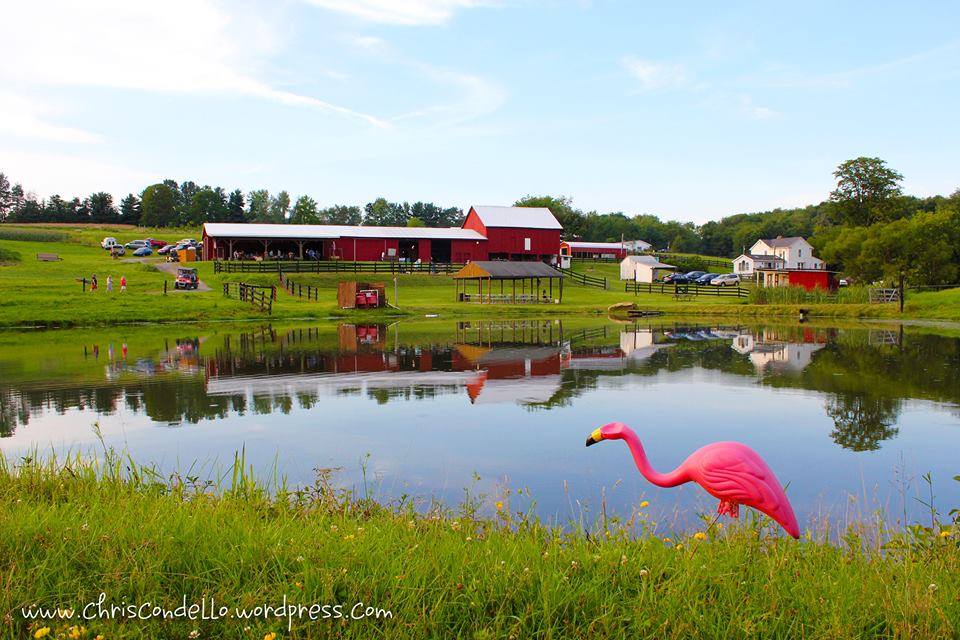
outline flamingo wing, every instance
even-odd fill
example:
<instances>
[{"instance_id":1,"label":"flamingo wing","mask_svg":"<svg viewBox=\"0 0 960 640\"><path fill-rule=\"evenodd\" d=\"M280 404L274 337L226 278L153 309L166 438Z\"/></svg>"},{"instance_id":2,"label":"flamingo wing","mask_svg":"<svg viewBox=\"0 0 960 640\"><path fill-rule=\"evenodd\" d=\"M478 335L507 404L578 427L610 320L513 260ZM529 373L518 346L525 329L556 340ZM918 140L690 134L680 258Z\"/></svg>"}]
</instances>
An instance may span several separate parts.
<instances>
[{"instance_id":1,"label":"flamingo wing","mask_svg":"<svg viewBox=\"0 0 960 640\"><path fill-rule=\"evenodd\" d=\"M793 510L775 475L758 454L748 447L739 443L717 443L699 450L693 463L695 478L704 489L719 499L752 507L766 514L782 525L792 536L799 537L799 530Z\"/></svg>"}]
</instances>

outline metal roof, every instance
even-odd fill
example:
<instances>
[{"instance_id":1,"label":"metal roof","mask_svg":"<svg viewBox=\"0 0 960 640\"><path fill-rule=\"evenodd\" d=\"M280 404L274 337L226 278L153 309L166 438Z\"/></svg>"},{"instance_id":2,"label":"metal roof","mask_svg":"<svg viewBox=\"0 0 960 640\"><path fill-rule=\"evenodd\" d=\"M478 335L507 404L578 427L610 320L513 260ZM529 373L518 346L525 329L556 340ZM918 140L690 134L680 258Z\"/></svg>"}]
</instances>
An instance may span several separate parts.
<instances>
[{"instance_id":1,"label":"metal roof","mask_svg":"<svg viewBox=\"0 0 960 640\"><path fill-rule=\"evenodd\" d=\"M650 267L677 268L672 265L660 262L659 259L654 256L643 255L645 256L628 256L623 259L621 263L625 262L640 263Z\"/></svg>"},{"instance_id":2,"label":"metal roof","mask_svg":"<svg viewBox=\"0 0 960 640\"><path fill-rule=\"evenodd\" d=\"M459 272L452 277L465 279L481 277L477 275L461 275L465 270L468 274L478 268L485 272L490 277L494 279L547 278L562 278L563 274L546 264L541 262L486 261L474 261L469 263Z\"/></svg>"},{"instance_id":3,"label":"metal roof","mask_svg":"<svg viewBox=\"0 0 960 640\"><path fill-rule=\"evenodd\" d=\"M618 242L614 243L604 242L593 242L571 241L564 241L564 244L566 244L572 248L595 249L605 249L622 250L625 248L626 242L622 243Z\"/></svg>"},{"instance_id":4,"label":"metal roof","mask_svg":"<svg viewBox=\"0 0 960 640\"><path fill-rule=\"evenodd\" d=\"M379 238L475 240L487 240L484 236L477 231L453 227L446 228L408 227L353 226L345 225L312 225L249 223L204 223L204 231L207 236L214 237L295 239Z\"/></svg>"},{"instance_id":5,"label":"metal roof","mask_svg":"<svg viewBox=\"0 0 960 640\"><path fill-rule=\"evenodd\" d=\"M495 227L554 229L561 230L562 226L557 220L549 209L544 207L477 206L472 207L486 227Z\"/></svg>"}]
</instances>

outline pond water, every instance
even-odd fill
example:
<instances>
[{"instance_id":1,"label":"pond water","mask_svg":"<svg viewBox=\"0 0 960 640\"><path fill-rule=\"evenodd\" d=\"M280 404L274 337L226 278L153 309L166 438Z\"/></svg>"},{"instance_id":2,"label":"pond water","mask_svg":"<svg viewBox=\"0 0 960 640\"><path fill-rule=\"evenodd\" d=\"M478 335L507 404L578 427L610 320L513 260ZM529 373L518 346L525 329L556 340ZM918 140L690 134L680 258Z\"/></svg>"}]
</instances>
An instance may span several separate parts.
<instances>
[{"instance_id":1,"label":"pond water","mask_svg":"<svg viewBox=\"0 0 960 640\"><path fill-rule=\"evenodd\" d=\"M487 509L504 489L528 488L533 499L513 494L512 509L533 507L541 517L563 523L583 519L593 522L605 499L607 513L625 515L645 498L665 528L687 526L698 512L714 512L716 502L695 486L661 490L640 478L623 443L611 442L587 449L583 442L591 430L609 421L622 420L638 432L656 469L671 470L696 448L716 440L740 440L759 451L785 485L802 525L829 516L833 522L881 509L890 519L923 518L928 490L920 475L930 473L937 504L944 512L960 504L960 461L960 338L897 326L741 325L676 323L629 324L575 318L562 320L406 321L390 325L335 324L140 328L0 334L0 450L11 457L52 450L97 451L101 446L92 426L97 422L105 443L167 470L227 468L239 450L260 474L283 474L291 484L311 483L317 468L337 468L338 483L357 488L365 481L381 499L405 495L457 504L467 488L487 496Z\"/></svg>"}]
</instances>

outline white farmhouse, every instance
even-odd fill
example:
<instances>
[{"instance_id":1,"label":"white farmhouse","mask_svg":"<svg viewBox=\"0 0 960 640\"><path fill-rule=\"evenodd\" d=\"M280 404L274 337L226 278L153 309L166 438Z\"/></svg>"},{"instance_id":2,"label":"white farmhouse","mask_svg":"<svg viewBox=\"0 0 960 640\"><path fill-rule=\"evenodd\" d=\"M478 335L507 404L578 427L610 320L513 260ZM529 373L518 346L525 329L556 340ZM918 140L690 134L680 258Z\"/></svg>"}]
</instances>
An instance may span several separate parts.
<instances>
[{"instance_id":1,"label":"white farmhouse","mask_svg":"<svg viewBox=\"0 0 960 640\"><path fill-rule=\"evenodd\" d=\"M641 256L628 256L621 261L620 266L620 276L621 280L632 280L637 282L650 283L658 280L667 273L676 269L676 267L660 262L656 257L648 255Z\"/></svg>"},{"instance_id":2,"label":"white farmhouse","mask_svg":"<svg viewBox=\"0 0 960 640\"><path fill-rule=\"evenodd\" d=\"M825 270L825 265L823 261L813 255L813 246L802 237L779 237L771 239L760 239L746 252L733 260L734 273L742 276L751 277L759 270Z\"/></svg>"}]
</instances>

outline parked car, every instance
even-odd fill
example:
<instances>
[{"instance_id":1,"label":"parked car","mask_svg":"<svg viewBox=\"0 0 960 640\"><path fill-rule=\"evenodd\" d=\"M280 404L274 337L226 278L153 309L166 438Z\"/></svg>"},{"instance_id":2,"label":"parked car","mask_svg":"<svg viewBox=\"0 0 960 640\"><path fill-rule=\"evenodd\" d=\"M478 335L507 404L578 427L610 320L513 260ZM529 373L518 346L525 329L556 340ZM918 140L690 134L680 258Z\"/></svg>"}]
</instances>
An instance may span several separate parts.
<instances>
[{"instance_id":1,"label":"parked car","mask_svg":"<svg viewBox=\"0 0 960 640\"><path fill-rule=\"evenodd\" d=\"M125 249L121 244L117 244L110 248L110 255L115 258L125 255Z\"/></svg>"},{"instance_id":2,"label":"parked car","mask_svg":"<svg viewBox=\"0 0 960 640\"><path fill-rule=\"evenodd\" d=\"M162 240L150 238L147 238L147 240L151 246L151 247L156 248L160 248L165 247L168 243Z\"/></svg>"},{"instance_id":3,"label":"parked car","mask_svg":"<svg viewBox=\"0 0 960 640\"><path fill-rule=\"evenodd\" d=\"M173 244L167 244L157 250L158 255L167 255L170 251L174 250L177 245Z\"/></svg>"},{"instance_id":4,"label":"parked car","mask_svg":"<svg viewBox=\"0 0 960 640\"><path fill-rule=\"evenodd\" d=\"M670 283L681 284L692 284L696 279L705 274L703 271L693 271L686 273L676 273L669 281Z\"/></svg>"},{"instance_id":5,"label":"parked car","mask_svg":"<svg viewBox=\"0 0 960 640\"><path fill-rule=\"evenodd\" d=\"M845 287L849 286L849 280L845 278L841 278L840 280L839 278L838 286L841 287Z\"/></svg>"},{"instance_id":6,"label":"parked car","mask_svg":"<svg viewBox=\"0 0 960 640\"><path fill-rule=\"evenodd\" d=\"M174 289L192 289L197 290L199 281L196 268L181 267L177 269L177 274L174 285Z\"/></svg>"},{"instance_id":7,"label":"parked car","mask_svg":"<svg viewBox=\"0 0 960 640\"><path fill-rule=\"evenodd\" d=\"M135 250L144 247L149 247L149 242L145 240L134 240L126 243L125 247L128 249L133 249Z\"/></svg>"},{"instance_id":8,"label":"parked car","mask_svg":"<svg viewBox=\"0 0 960 640\"><path fill-rule=\"evenodd\" d=\"M706 273L693 280L693 283L700 286L706 286L710 284L713 279L721 274L715 273Z\"/></svg>"},{"instance_id":9,"label":"parked car","mask_svg":"<svg viewBox=\"0 0 960 640\"><path fill-rule=\"evenodd\" d=\"M150 256L153 252L151 248L147 246L142 246L133 251L133 256L139 257Z\"/></svg>"},{"instance_id":10,"label":"parked car","mask_svg":"<svg viewBox=\"0 0 960 640\"><path fill-rule=\"evenodd\" d=\"M741 282L740 276L738 274L730 273L721 274L711 280L709 284L716 286L739 286Z\"/></svg>"},{"instance_id":11,"label":"parked car","mask_svg":"<svg viewBox=\"0 0 960 640\"><path fill-rule=\"evenodd\" d=\"M120 245L114 237L105 237L101 242L101 247L106 250L111 249L115 246Z\"/></svg>"}]
</instances>

